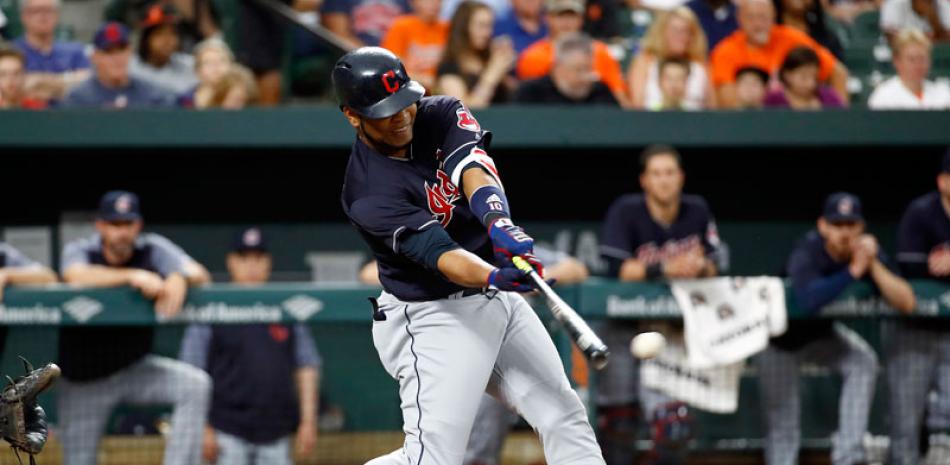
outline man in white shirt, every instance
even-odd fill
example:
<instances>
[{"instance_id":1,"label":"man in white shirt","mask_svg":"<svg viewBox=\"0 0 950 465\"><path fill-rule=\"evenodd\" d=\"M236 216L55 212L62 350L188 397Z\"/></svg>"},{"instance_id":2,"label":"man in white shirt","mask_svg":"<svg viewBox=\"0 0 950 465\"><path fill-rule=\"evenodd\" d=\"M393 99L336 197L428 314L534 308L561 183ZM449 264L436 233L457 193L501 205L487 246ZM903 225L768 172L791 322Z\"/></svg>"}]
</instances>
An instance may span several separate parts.
<instances>
[{"instance_id":1,"label":"man in white shirt","mask_svg":"<svg viewBox=\"0 0 950 465\"><path fill-rule=\"evenodd\" d=\"M950 39L950 0L885 0L881 6L880 23L881 29L891 38L903 29L918 29L922 31L929 37L936 41L946 40Z\"/></svg>"},{"instance_id":2,"label":"man in white shirt","mask_svg":"<svg viewBox=\"0 0 950 465\"><path fill-rule=\"evenodd\" d=\"M893 42L893 63L898 75L883 82L875 88L868 101L869 108L879 110L905 109L910 110L931 110L950 109L950 85L945 79L935 82L927 80L931 65L931 43L924 33L916 29L905 29L896 35Z\"/></svg>"}]
</instances>

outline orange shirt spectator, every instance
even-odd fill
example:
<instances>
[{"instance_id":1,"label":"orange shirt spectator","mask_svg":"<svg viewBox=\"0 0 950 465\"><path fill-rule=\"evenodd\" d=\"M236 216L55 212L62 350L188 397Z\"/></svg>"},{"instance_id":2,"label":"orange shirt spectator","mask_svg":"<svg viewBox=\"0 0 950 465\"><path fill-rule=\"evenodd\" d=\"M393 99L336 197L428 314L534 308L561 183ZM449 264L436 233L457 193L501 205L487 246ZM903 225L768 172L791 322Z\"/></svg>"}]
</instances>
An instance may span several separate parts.
<instances>
[{"instance_id":1,"label":"orange shirt spectator","mask_svg":"<svg viewBox=\"0 0 950 465\"><path fill-rule=\"evenodd\" d=\"M711 57L712 79L716 86L733 83L738 69L746 67L756 67L766 70L773 75L780 67L789 51L800 46L812 48L818 55L820 63L819 72L819 77L823 82L829 79L836 62L834 55L825 48L821 46L805 33L787 26L775 25L771 30L768 43L761 47L756 47L748 43L746 34L740 30L735 32L719 43L713 51Z\"/></svg>"},{"instance_id":2,"label":"orange shirt spectator","mask_svg":"<svg viewBox=\"0 0 950 465\"><path fill-rule=\"evenodd\" d=\"M431 86L435 80L437 67L448 39L449 23L440 20L426 21L415 15L406 15L396 19L382 40L381 46L388 49L401 58L409 75L427 87Z\"/></svg>"},{"instance_id":3,"label":"orange shirt spectator","mask_svg":"<svg viewBox=\"0 0 950 465\"><path fill-rule=\"evenodd\" d=\"M519 79L524 80L534 79L546 76L550 71L554 61L554 46L551 38L545 38L534 43L523 52L517 64L517 75ZM616 94L625 95L625 88L622 71L619 64L610 53L606 45L599 41L594 41L593 67L600 76L602 81Z\"/></svg>"}]
</instances>

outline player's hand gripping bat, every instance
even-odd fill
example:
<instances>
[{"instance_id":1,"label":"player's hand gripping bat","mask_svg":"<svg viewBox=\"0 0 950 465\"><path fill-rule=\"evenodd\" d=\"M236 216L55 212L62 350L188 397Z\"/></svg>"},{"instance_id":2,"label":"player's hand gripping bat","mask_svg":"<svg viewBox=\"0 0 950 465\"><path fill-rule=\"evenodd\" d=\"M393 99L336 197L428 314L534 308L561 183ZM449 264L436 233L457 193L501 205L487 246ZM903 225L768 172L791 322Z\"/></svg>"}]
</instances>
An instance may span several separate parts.
<instances>
[{"instance_id":1,"label":"player's hand gripping bat","mask_svg":"<svg viewBox=\"0 0 950 465\"><path fill-rule=\"evenodd\" d=\"M609 353L606 346L577 312L558 296L550 286L533 268L525 259L516 256L512 258L513 264L529 276L546 299L551 312L567 331L573 341L591 363L594 368L600 370L607 365Z\"/></svg>"},{"instance_id":2,"label":"player's hand gripping bat","mask_svg":"<svg viewBox=\"0 0 950 465\"><path fill-rule=\"evenodd\" d=\"M7 376L9 383L0 394L0 434L12 447L20 462L19 451L29 454L29 464L35 464L34 454L38 454L46 443L47 435L45 412L37 404L37 396L51 386L61 373L60 368L55 364L51 363L35 370L30 363L21 357L27 374L14 380Z\"/></svg>"}]
</instances>

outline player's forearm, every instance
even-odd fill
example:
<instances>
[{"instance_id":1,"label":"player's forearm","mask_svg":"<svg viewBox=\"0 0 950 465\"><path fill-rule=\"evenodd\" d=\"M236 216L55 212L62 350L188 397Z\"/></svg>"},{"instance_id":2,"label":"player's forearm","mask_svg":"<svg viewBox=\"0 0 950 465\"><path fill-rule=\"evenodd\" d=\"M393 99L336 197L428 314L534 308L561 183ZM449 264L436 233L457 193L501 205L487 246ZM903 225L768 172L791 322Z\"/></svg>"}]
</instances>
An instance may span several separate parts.
<instances>
[{"instance_id":1,"label":"player's forearm","mask_svg":"<svg viewBox=\"0 0 950 465\"><path fill-rule=\"evenodd\" d=\"M185 264L185 276L190 286L199 286L211 283L211 276L207 269L201 264L192 260Z\"/></svg>"},{"instance_id":2,"label":"player's forearm","mask_svg":"<svg viewBox=\"0 0 950 465\"><path fill-rule=\"evenodd\" d=\"M90 287L116 287L130 284L132 276L138 270L130 268L115 268L98 265L73 265L63 272L63 278L65 282L78 285Z\"/></svg>"},{"instance_id":3,"label":"player's forearm","mask_svg":"<svg viewBox=\"0 0 950 465\"><path fill-rule=\"evenodd\" d=\"M480 188L486 186L497 186L496 180L481 168L469 168L462 173L462 184L463 190L467 199L471 200L472 195Z\"/></svg>"},{"instance_id":4,"label":"player's forearm","mask_svg":"<svg viewBox=\"0 0 950 465\"><path fill-rule=\"evenodd\" d=\"M916 299L912 288L907 281L893 273L879 261L875 260L870 267L870 274L885 300L893 307L902 313L909 314L913 312L916 305Z\"/></svg>"},{"instance_id":5,"label":"player's forearm","mask_svg":"<svg viewBox=\"0 0 950 465\"><path fill-rule=\"evenodd\" d=\"M319 377L317 369L313 367L301 367L296 370L294 376L297 389L300 418L300 422L305 423L316 424L317 416L317 403L319 388Z\"/></svg>"},{"instance_id":6,"label":"player's forearm","mask_svg":"<svg viewBox=\"0 0 950 465\"><path fill-rule=\"evenodd\" d=\"M560 284L572 284L581 282L585 280L589 277L589 272L586 266L577 259L569 257L545 268L545 277L556 280Z\"/></svg>"},{"instance_id":7,"label":"player's forearm","mask_svg":"<svg viewBox=\"0 0 950 465\"><path fill-rule=\"evenodd\" d=\"M51 269L41 266L31 266L27 267L14 267L0 268L0 272L5 276L5 280L7 284L20 285L37 285L54 283L58 281L57 275Z\"/></svg>"},{"instance_id":8,"label":"player's forearm","mask_svg":"<svg viewBox=\"0 0 950 465\"><path fill-rule=\"evenodd\" d=\"M642 262L633 258L625 260L621 265L618 275L618 279L622 281L643 281L647 279L647 266Z\"/></svg>"},{"instance_id":9,"label":"player's forearm","mask_svg":"<svg viewBox=\"0 0 950 465\"><path fill-rule=\"evenodd\" d=\"M463 249L456 249L443 253L438 260L438 269L448 280L461 286L469 288L479 288L487 286L489 275L494 268L476 255Z\"/></svg>"}]
</instances>

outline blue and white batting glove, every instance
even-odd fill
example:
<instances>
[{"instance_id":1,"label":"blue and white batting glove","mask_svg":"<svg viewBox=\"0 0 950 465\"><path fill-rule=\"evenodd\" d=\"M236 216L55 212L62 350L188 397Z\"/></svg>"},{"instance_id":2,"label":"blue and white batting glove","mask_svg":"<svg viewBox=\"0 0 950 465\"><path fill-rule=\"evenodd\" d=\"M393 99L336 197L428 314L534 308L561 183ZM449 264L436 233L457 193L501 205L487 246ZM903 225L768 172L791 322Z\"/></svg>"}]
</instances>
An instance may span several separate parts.
<instances>
[{"instance_id":1,"label":"blue and white batting glove","mask_svg":"<svg viewBox=\"0 0 950 465\"><path fill-rule=\"evenodd\" d=\"M488 276L488 285L496 288L502 291L525 292L529 292L535 290L530 279L525 272L513 266L502 266L504 267L494 269Z\"/></svg>"},{"instance_id":2,"label":"blue and white batting glove","mask_svg":"<svg viewBox=\"0 0 950 465\"><path fill-rule=\"evenodd\" d=\"M530 263L543 278L543 267L539 260L533 255L534 240L520 227L513 224L509 218L500 218L490 224L488 230L489 236L493 244L495 256L499 266L506 266L510 264L513 257L520 256Z\"/></svg>"}]
</instances>

